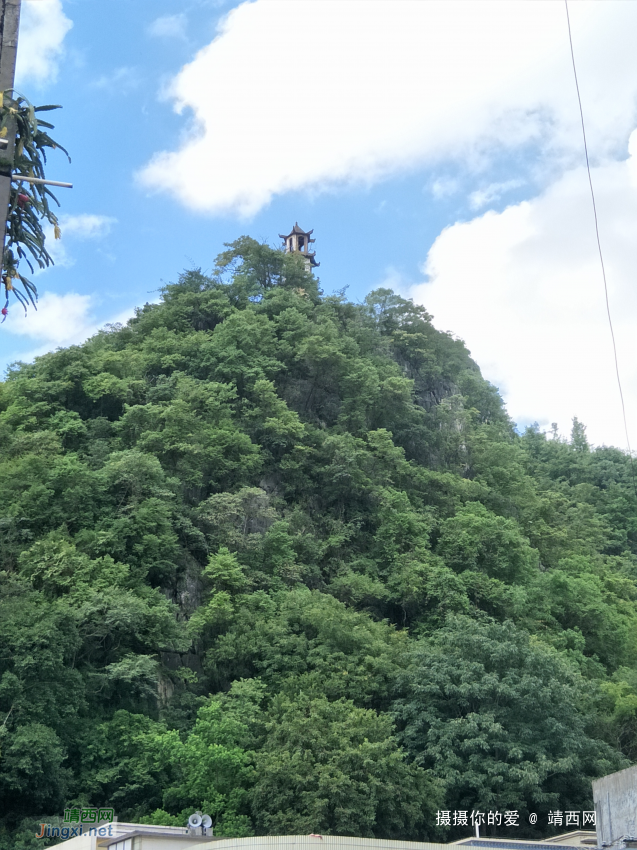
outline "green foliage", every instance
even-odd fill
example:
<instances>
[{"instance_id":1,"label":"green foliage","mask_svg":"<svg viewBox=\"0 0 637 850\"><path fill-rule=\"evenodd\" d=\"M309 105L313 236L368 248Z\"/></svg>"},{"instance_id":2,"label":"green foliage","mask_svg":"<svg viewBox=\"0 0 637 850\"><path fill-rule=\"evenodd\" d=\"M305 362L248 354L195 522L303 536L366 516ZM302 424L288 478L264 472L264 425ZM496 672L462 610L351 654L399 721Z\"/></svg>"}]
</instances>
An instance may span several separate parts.
<instances>
[{"instance_id":1,"label":"green foliage","mask_svg":"<svg viewBox=\"0 0 637 850\"><path fill-rule=\"evenodd\" d=\"M273 705L270 722L266 726L266 740L256 759L257 780L252 795L252 804L257 828L268 834L306 834L311 830L327 834L379 837L399 837L413 834L424 820L432 822L438 798L436 787L421 769L408 763L394 736L390 719L371 710L356 708L352 702L341 699L331 702L323 697L311 698L301 693L296 699L278 698Z\"/></svg>"},{"instance_id":2,"label":"green foliage","mask_svg":"<svg viewBox=\"0 0 637 850\"><path fill-rule=\"evenodd\" d=\"M59 205L56 197L47 186L15 180L11 188L6 226L5 247L2 263L3 280L7 297L11 290L26 310L26 296L34 306L37 292L33 284L18 271L18 265L21 259L25 260L33 273L34 269L29 253L40 268L47 268L53 261L45 243L45 236L41 222L45 218L54 228L55 238L59 238L60 232L57 216L50 209L49 198ZM45 178L46 151L58 148L69 154L49 136L46 129L53 129L53 125L36 116L36 112L49 111L61 107L53 105L35 107L21 95L10 91L0 92L0 136L15 136L14 161L1 163L15 175L24 175L41 179ZM15 289L13 282L16 278L20 280L24 291L24 295Z\"/></svg>"},{"instance_id":3,"label":"green foliage","mask_svg":"<svg viewBox=\"0 0 637 850\"><path fill-rule=\"evenodd\" d=\"M461 617L452 619L432 637L414 647L412 664L407 677L409 696L400 702L398 712L404 728L403 739L418 763L428 767L446 783L447 805L452 809L519 810L525 822L528 812L536 812L542 820L557 806L580 805L580 800L592 808L590 779L627 765L610 746L591 735L590 685L552 650L508 622L500 624Z\"/></svg>"},{"instance_id":4,"label":"green foliage","mask_svg":"<svg viewBox=\"0 0 637 850\"><path fill-rule=\"evenodd\" d=\"M496 515L479 503L470 503L461 508L455 515L441 523L437 551L451 568L457 571L468 570L478 571L511 584L526 582L538 559L521 533L518 523L512 519Z\"/></svg>"},{"instance_id":5,"label":"green foliage","mask_svg":"<svg viewBox=\"0 0 637 850\"><path fill-rule=\"evenodd\" d=\"M570 442L532 429L516 435L495 389L484 381L461 341L436 331L426 310L383 288L358 305L323 293L297 259L245 237L226 247L210 277L193 270L163 289L163 302L144 306L126 326L107 328L86 343L13 366L0 389L0 806L0 847L31 847L32 818L53 821L69 803L115 806L120 819L182 825L195 808L211 812L217 835L236 836L284 831L419 838L436 837L434 808L535 810L542 817L550 809L590 809L590 780L637 757L637 510L628 459L620 450L588 446L584 426L575 421Z\"/></svg>"}]
</instances>

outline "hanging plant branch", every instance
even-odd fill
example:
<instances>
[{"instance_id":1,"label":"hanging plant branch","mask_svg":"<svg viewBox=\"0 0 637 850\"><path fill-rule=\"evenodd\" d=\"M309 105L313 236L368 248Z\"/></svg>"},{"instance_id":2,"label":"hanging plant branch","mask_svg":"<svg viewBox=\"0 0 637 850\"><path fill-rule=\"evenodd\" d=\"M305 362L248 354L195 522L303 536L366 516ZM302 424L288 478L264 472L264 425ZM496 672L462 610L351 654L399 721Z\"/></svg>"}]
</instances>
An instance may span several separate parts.
<instances>
[{"instance_id":1,"label":"hanging plant branch","mask_svg":"<svg viewBox=\"0 0 637 850\"><path fill-rule=\"evenodd\" d=\"M70 158L67 151L49 136L47 131L55 128L35 114L61 108L56 105L33 106L25 97L9 90L0 94L0 138L7 138L11 132L15 132L14 156L11 168L13 176L8 210L2 271L2 282L5 288L5 304L1 311L5 321L11 292L26 310L29 301L36 308L37 292L35 285L18 270L19 262L24 259L32 274L35 270L34 263L41 269L53 264L53 259L47 249L43 223L46 219L53 227L55 239L60 238L61 234L58 219L50 205L51 200L59 207L59 202L51 190L45 185L20 181L20 175L44 179L47 159L47 150L61 149Z\"/></svg>"}]
</instances>

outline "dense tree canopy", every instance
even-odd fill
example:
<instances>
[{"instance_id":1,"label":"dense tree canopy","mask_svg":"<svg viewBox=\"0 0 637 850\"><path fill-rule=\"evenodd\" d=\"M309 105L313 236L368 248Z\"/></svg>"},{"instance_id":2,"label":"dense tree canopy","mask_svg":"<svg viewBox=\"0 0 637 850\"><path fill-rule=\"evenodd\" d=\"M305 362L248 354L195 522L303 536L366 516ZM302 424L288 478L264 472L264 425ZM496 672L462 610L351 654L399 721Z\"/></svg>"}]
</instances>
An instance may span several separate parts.
<instances>
[{"instance_id":1,"label":"dense tree canopy","mask_svg":"<svg viewBox=\"0 0 637 850\"><path fill-rule=\"evenodd\" d=\"M616 448L590 448L583 425L575 420L570 441L532 428L520 436L461 341L435 329L426 310L382 288L355 305L340 295L325 297L297 259L243 236L222 253L211 277L192 270L164 289L161 303L144 306L125 327L111 326L84 343L11 367L0 396L0 849L35 847L36 822L58 822L65 805L113 805L120 819L182 824L195 808L211 813L218 836L313 832L446 840L468 832L436 827L436 809L516 809L522 817L515 836L547 834L549 809L591 809L590 780L637 759L637 505L627 456Z\"/></svg>"}]
</instances>

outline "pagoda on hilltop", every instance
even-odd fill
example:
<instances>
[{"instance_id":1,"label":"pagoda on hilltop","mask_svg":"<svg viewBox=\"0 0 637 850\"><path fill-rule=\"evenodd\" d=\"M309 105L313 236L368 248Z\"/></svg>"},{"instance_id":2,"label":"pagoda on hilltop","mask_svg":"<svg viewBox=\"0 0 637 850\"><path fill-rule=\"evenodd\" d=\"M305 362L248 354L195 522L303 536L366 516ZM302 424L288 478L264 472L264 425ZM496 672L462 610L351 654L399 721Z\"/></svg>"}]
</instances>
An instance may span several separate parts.
<instances>
[{"instance_id":1,"label":"pagoda on hilltop","mask_svg":"<svg viewBox=\"0 0 637 850\"><path fill-rule=\"evenodd\" d=\"M299 254L304 258L306 271L311 271L320 265L315 259L315 252L309 250L310 244L316 241L311 237L313 230L306 232L299 227L297 222L290 233L286 235L279 234L280 238L284 240L285 252Z\"/></svg>"}]
</instances>

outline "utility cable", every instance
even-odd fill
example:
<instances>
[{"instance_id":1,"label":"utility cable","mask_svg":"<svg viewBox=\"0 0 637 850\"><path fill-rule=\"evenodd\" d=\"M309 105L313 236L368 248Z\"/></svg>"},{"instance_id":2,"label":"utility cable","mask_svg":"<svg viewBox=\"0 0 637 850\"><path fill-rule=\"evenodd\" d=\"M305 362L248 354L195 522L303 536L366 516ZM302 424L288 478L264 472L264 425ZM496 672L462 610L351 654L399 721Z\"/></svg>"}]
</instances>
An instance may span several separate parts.
<instances>
[{"instance_id":1,"label":"utility cable","mask_svg":"<svg viewBox=\"0 0 637 850\"><path fill-rule=\"evenodd\" d=\"M624 427L630 463L633 487L637 498L637 485L635 477L634 462L630 443L623 392L620 374L616 343L610 308L607 281L599 230L597 209L591 173L584 117L575 61L568 5L568 0L564 0L565 4L570 50L581 123L587 172L593 210L596 238L604 287L606 309L612 342L616 375L620 397Z\"/></svg>"}]
</instances>

